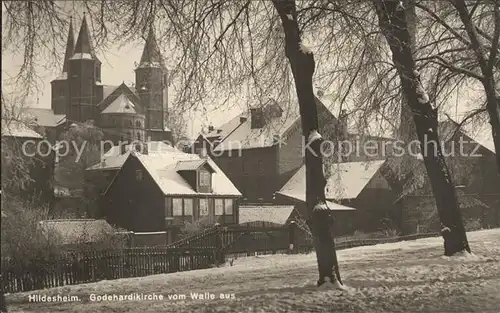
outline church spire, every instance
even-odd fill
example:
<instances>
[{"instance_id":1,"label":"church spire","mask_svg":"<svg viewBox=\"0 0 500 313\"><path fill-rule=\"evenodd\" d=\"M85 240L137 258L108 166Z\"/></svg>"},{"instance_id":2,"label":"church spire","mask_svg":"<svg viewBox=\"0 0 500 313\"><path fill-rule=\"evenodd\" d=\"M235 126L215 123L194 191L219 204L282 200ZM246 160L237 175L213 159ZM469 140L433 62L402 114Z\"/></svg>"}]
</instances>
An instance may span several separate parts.
<instances>
[{"instance_id":1,"label":"church spire","mask_svg":"<svg viewBox=\"0 0 500 313\"><path fill-rule=\"evenodd\" d=\"M70 17L69 31L68 34L66 47L62 72L67 74L68 70L68 66L69 60L73 55L74 51L74 34L72 21L72 17Z\"/></svg>"},{"instance_id":2,"label":"church spire","mask_svg":"<svg viewBox=\"0 0 500 313\"><path fill-rule=\"evenodd\" d=\"M162 56L155 37L153 27L151 26L148 34L140 62L139 67L159 67L163 68L164 64Z\"/></svg>"},{"instance_id":3,"label":"church spire","mask_svg":"<svg viewBox=\"0 0 500 313\"><path fill-rule=\"evenodd\" d=\"M84 15L81 27L79 33L74 51L75 56L78 54L79 58L83 58L85 54L91 55L92 59L96 59L91 42L91 40L85 14Z\"/></svg>"}]
</instances>

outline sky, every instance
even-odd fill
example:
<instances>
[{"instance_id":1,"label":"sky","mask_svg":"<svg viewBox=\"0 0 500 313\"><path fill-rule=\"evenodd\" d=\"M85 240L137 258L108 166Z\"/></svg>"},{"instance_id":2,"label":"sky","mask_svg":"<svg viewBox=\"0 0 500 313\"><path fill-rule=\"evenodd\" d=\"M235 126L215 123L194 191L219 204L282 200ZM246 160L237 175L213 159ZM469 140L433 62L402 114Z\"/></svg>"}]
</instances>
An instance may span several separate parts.
<instances>
[{"instance_id":1,"label":"sky","mask_svg":"<svg viewBox=\"0 0 500 313\"><path fill-rule=\"evenodd\" d=\"M129 85L135 81L135 63L139 62L143 50L144 42L138 42L119 47L113 47L104 53L96 53L102 64L101 71L102 79L102 83L106 85L119 85L123 82ZM185 115L188 122L188 136L195 137L200 131L202 126L210 124L218 126L240 113L239 107L228 107L226 112L222 115L209 110L206 114L198 112L189 112ZM50 108L51 102L51 86L50 82L60 74L62 70L62 66L47 68L41 66L37 67L37 73L40 78L40 90L37 94L32 94L28 100L27 106L46 108ZM7 77L16 75L22 62L22 55L14 55L10 53L6 53L2 58L2 81ZM80 21L74 21L75 37L75 42L77 37L80 26ZM64 50L60 50L60 55L61 63L64 57ZM169 93L173 93L173 88L169 87ZM67 35L67 28L65 32Z\"/></svg>"},{"instance_id":2,"label":"sky","mask_svg":"<svg viewBox=\"0 0 500 313\"><path fill-rule=\"evenodd\" d=\"M101 76L102 74L102 83L106 85L119 85L123 82L130 85L135 79L134 74L135 63L139 62L144 45L144 41L139 41L120 46L111 46L104 51L98 47L96 48L97 55L102 63ZM214 109L208 108L206 112L187 112L186 117L188 124L187 134L191 137L195 137L200 132L201 128L210 125L219 126L243 111L244 104L230 104L222 108ZM64 57L64 47L61 45L59 56L59 66L44 66L42 61L37 68L37 73L40 77L39 92L31 95L26 106L30 106L44 108L50 108L51 92L51 87L50 82L60 74L62 69L62 61ZM14 54L2 51L2 82L5 77L16 75L22 62L22 54ZM465 110L467 105L461 99L457 104L455 112L449 112L453 115L458 118L461 112ZM75 33L75 42L81 25L81 18L73 18L73 25ZM170 61L168 53L164 53L163 57L165 58L167 64L176 61L171 58ZM173 98L173 87L169 87L169 99ZM68 29L62 29L63 37L67 37ZM57 60L48 60L48 63L53 63ZM460 99L462 95L457 95L456 99ZM92 22L88 20L90 26ZM176 47L167 47L171 49ZM168 106L172 106L171 102Z\"/></svg>"}]
</instances>

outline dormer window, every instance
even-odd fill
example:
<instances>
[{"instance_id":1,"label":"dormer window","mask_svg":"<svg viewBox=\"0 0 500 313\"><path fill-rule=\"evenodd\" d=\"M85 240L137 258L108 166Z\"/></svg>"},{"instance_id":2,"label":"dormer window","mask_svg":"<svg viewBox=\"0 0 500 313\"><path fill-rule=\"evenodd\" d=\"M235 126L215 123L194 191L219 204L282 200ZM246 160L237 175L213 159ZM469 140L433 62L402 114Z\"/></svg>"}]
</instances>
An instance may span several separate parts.
<instances>
[{"instance_id":1,"label":"dormer window","mask_svg":"<svg viewBox=\"0 0 500 313\"><path fill-rule=\"evenodd\" d=\"M200 187L209 187L210 185L211 175L209 172L205 171L200 171L200 178L199 183Z\"/></svg>"},{"instance_id":2,"label":"dormer window","mask_svg":"<svg viewBox=\"0 0 500 313\"><path fill-rule=\"evenodd\" d=\"M206 159L199 159L195 160L178 161L176 168L178 172L191 186L195 191L202 193L210 193L212 189L212 174L214 170L210 164L208 163Z\"/></svg>"}]
</instances>

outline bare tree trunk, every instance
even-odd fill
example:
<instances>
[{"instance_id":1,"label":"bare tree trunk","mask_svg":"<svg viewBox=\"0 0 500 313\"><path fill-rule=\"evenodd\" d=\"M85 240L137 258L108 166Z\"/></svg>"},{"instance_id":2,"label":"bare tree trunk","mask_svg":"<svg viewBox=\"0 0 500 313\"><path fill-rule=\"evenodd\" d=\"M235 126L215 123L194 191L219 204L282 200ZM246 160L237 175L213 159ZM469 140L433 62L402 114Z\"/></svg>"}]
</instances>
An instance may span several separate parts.
<instances>
[{"instance_id":1,"label":"bare tree trunk","mask_svg":"<svg viewBox=\"0 0 500 313\"><path fill-rule=\"evenodd\" d=\"M483 51L474 23L471 19L471 17L464 0L455 0L453 3L458 13L468 35L471 43L471 47L475 54L483 76L482 83L486 94L487 102L487 109L489 116L492 129L492 133L496 154L497 170L500 175L500 94L496 91L496 87L494 75L495 66L499 47L500 27L500 6L492 0L492 5L494 12L494 22L495 28L489 57L487 58Z\"/></svg>"},{"instance_id":2,"label":"bare tree trunk","mask_svg":"<svg viewBox=\"0 0 500 313\"><path fill-rule=\"evenodd\" d=\"M397 69L406 98L413 114L417 136L420 142L424 161L432 187L440 220L442 225L442 233L444 240L445 255L450 256L458 252L466 251L470 253L470 248L468 243L454 186L447 166L444 159L438 136L438 127L437 110L433 108L421 82L411 50L411 40L407 25L404 7L399 0L373 0L375 5L381 29L391 49L393 62Z\"/></svg>"},{"instance_id":3,"label":"bare tree trunk","mask_svg":"<svg viewBox=\"0 0 500 313\"><path fill-rule=\"evenodd\" d=\"M306 203L309 214L307 220L313 234L318 263L319 279L317 283L319 287L324 284L327 278L333 283L337 281L342 284L340 276L337 257L334 243L333 228L331 213L326 204L325 190L326 182L323 170L323 157L321 149L322 138L318 131L318 120L316 103L314 97L312 80L315 68L315 63L313 55L302 43L297 21L297 13L295 0L273 0L274 5L281 19L284 30L286 55L290 63L295 83L299 104L303 135L307 142L305 153L306 175Z\"/></svg>"}]
</instances>

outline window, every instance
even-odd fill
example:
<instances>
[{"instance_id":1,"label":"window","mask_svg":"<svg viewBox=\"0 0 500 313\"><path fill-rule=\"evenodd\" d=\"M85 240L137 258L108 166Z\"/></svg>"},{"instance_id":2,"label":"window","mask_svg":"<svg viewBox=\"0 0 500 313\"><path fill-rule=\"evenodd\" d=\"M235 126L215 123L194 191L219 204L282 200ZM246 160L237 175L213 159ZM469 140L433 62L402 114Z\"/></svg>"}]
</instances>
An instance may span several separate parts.
<instances>
[{"instance_id":1,"label":"window","mask_svg":"<svg viewBox=\"0 0 500 313\"><path fill-rule=\"evenodd\" d=\"M218 216L224 215L224 208L223 199L214 199L214 201L215 215Z\"/></svg>"},{"instance_id":2,"label":"window","mask_svg":"<svg viewBox=\"0 0 500 313\"><path fill-rule=\"evenodd\" d=\"M199 207L200 217L205 216L209 216L208 199L200 199L199 202Z\"/></svg>"},{"instance_id":3,"label":"window","mask_svg":"<svg viewBox=\"0 0 500 313\"><path fill-rule=\"evenodd\" d=\"M133 139L132 134L130 131L128 132L127 133L127 140L132 140Z\"/></svg>"},{"instance_id":4,"label":"window","mask_svg":"<svg viewBox=\"0 0 500 313\"><path fill-rule=\"evenodd\" d=\"M205 171L201 171L203 172L200 172L200 186L205 186L203 187L210 186L210 173Z\"/></svg>"},{"instance_id":5,"label":"window","mask_svg":"<svg viewBox=\"0 0 500 313\"><path fill-rule=\"evenodd\" d=\"M178 216L183 216L183 206L182 199L178 198L173 198L175 199L172 199L172 214L175 218L175 216L180 217Z\"/></svg>"},{"instance_id":6,"label":"window","mask_svg":"<svg viewBox=\"0 0 500 313\"><path fill-rule=\"evenodd\" d=\"M181 225L188 221L191 222L193 219L193 199L174 198L172 201L172 214L175 225ZM169 215L167 212L167 217Z\"/></svg>"},{"instance_id":7,"label":"window","mask_svg":"<svg viewBox=\"0 0 500 313\"><path fill-rule=\"evenodd\" d=\"M133 125L133 124L132 120L127 120L127 126L132 127Z\"/></svg>"},{"instance_id":8,"label":"window","mask_svg":"<svg viewBox=\"0 0 500 313\"><path fill-rule=\"evenodd\" d=\"M141 140L141 136L140 132L137 132L137 140Z\"/></svg>"},{"instance_id":9,"label":"window","mask_svg":"<svg viewBox=\"0 0 500 313\"><path fill-rule=\"evenodd\" d=\"M136 125L137 128L141 128L141 122L140 121L136 121L135 125Z\"/></svg>"},{"instance_id":10,"label":"window","mask_svg":"<svg viewBox=\"0 0 500 313\"><path fill-rule=\"evenodd\" d=\"M184 199L184 216L188 217L192 217L193 215L193 199Z\"/></svg>"},{"instance_id":11,"label":"window","mask_svg":"<svg viewBox=\"0 0 500 313\"><path fill-rule=\"evenodd\" d=\"M95 68L95 80L100 82L101 78L99 77L101 76L100 72L100 68L101 67L97 66Z\"/></svg>"},{"instance_id":12,"label":"window","mask_svg":"<svg viewBox=\"0 0 500 313\"><path fill-rule=\"evenodd\" d=\"M233 199L225 199L225 215L232 215L233 213Z\"/></svg>"},{"instance_id":13,"label":"window","mask_svg":"<svg viewBox=\"0 0 500 313\"><path fill-rule=\"evenodd\" d=\"M136 180L141 181L143 180L143 174L142 170L136 170Z\"/></svg>"}]
</instances>

